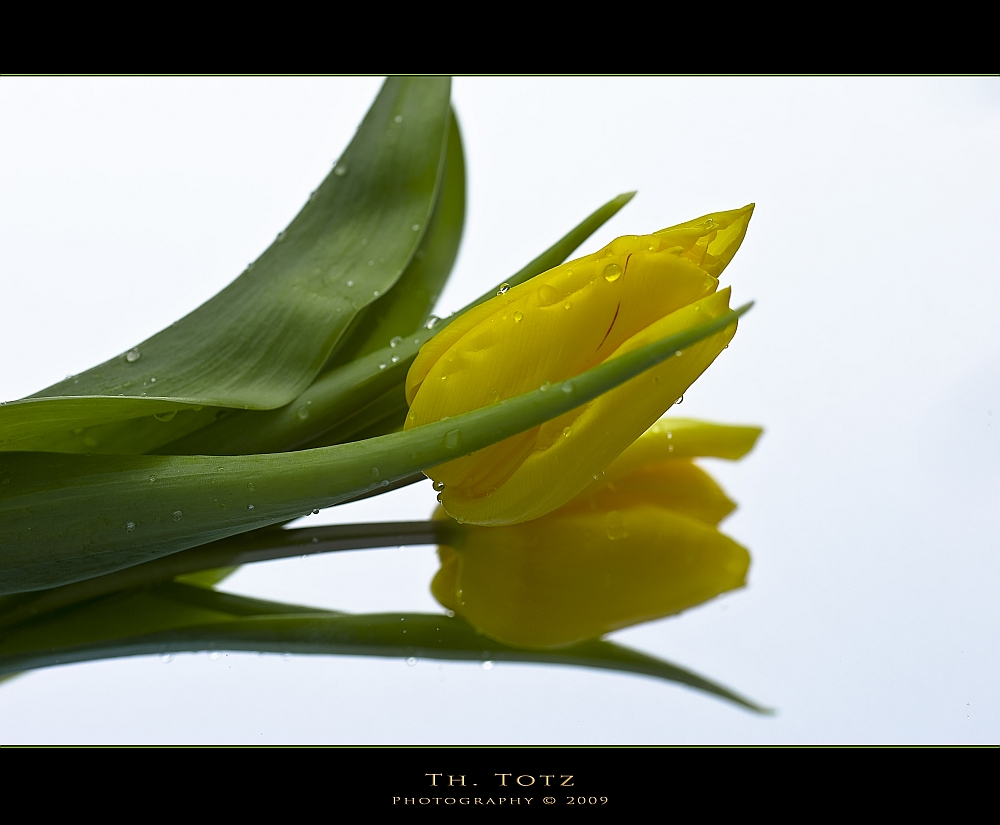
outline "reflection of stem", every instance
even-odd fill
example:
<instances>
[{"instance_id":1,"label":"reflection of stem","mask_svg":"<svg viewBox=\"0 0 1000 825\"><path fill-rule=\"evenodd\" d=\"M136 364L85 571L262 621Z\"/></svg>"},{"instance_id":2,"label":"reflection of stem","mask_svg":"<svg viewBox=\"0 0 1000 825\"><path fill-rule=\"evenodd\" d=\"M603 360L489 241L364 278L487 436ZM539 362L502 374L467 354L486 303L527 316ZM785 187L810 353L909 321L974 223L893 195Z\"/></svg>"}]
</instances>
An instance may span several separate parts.
<instances>
[{"instance_id":1,"label":"reflection of stem","mask_svg":"<svg viewBox=\"0 0 1000 825\"><path fill-rule=\"evenodd\" d=\"M442 544L455 534L457 524L443 520L422 522L392 522L340 525L295 529L265 528L196 547L105 575L66 585L13 598L0 616L0 628L10 627L48 612L122 590L163 582L182 575L218 568L239 566L248 563L339 551L409 545Z\"/></svg>"}]
</instances>

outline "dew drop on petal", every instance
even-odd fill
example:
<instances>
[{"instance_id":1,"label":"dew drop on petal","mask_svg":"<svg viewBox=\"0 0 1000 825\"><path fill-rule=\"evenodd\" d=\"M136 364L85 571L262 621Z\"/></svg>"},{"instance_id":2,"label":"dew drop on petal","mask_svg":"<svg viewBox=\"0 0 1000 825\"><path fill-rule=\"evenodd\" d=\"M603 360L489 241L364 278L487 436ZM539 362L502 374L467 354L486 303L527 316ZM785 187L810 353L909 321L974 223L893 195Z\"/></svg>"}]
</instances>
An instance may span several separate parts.
<instances>
[{"instance_id":1,"label":"dew drop on petal","mask_svg":"<svg viewBox=\"0 0 1000 825\"><path fill-rule=\"evenodd\" d=\"M571 302L567 301L564 304L564 309L569 310L572 306Z\"/></svg>"},{"instance_id":2,"label":"dew drop on petal","mask_svg":"<svg viewBox=\"0 0 1000 825\"><path fill-rule=\"evenodd\" d=\"M510 286L507 282L500 285L497 293L495 293L499 296L504 294L510 290Z\"/></svg>"},{"instance_id":3,"label":"dew drop on petal","mask_svg":"<svg viewBox=\"0 0 1000 825\"><path fill-rule=\"evenodd\" d=\"M482 669L488 671L494 669L494 662L490 661L484 661L481 665Z\"/></svg>"},{"instance_id":4,"label":"dew drop on petal","mask_svg":"<svg viewBox=\"0 0 1000 825\"><path fill-rule=\"evenodd\" d=\"M567 426L563 429L562 434L564 437L568 437L571 433L572 432L571 428Z\"/></svg>"},{"instance_id":5,"label":"dew drop on petal","mask_svg":"<svg viewBox=\"0 0 1000 825\"><path fill-rule=\"evenodd\" d=\"M624 523L624 519L621 513L617 511L610 511L605 518L606 535L611 540L618 540L627 537L628 533Z\"/></svg>"},{"instance_id":6,"label":"dew drop on petal","mask_svg":"<svg viewBox=\"0 0 1000 825\"><path fill-rule=\"evenodd\" d=\"M684 399L684 395L682 394L675 402L675 404L679 404L683 403Z\"/></svg>"},{"instance_id":7,"label":"dew drop on petal","mask_svg":"<svg viewBox=\"0 0 1000 825\"><path fill-rule=\"evenodd\" d=\"M613 282L621 276L622 270L620 266L614 262L606 266L603 271L603 275L606 281Z\"/></svg>"},{"instance_id":8,"label":"dew drop on petal","mask_svg":"<svg viewBox=\"0 0 1000 825\"><path fill-rule=\"evenodd\" d=\"M547 305L557 302L560 296L558 291L552 286L548 284L544 284L539 287L537 294L540 304Z\"/></svg>"},{"instance_id":9,"label":"dew drop on petal","mask_svg":"<svg viewBox=\"0 0 1000 825\"><path fill-rule=\"evenodd\" d=\"M515 322L519 322L523 319L523 314L519 311L515 311L513 318Z\"/></svg>"},{"instance_id":10,"label":"dew drop on petal","mask_svg":"<svg viewBox=\"0 0 1000 825\"><path fill-rule=\"evenodd\" d=\"M432 487L436 492L440 492L444 490L445 486L444 482L438 481L433 481Z\"/></svg>"}]
</instances>

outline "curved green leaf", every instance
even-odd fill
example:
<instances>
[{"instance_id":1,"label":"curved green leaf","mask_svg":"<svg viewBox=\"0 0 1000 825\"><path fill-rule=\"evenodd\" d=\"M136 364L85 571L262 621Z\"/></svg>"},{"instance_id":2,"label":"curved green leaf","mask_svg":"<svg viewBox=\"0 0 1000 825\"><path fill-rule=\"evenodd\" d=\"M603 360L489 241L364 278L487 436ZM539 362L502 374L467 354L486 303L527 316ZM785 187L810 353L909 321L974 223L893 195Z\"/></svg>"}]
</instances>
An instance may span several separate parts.
<instances>
[{"instance_id":1,"label":"curved green leaf","mask_svg":"<svg viewBox=\"0 0 1000 825\"><path fill-rule=\"evenodd\" d=\"M363 410L385 398L399 398L409 368L423 344L461 314L496 295L498 285L464 308L428 328L422 327L391 345L354 360L322 375L290 405L277 410L261 411L234 411L224 419L152 451L164 455L238 455L275 452L340 443L362 431L349 420L364 415ZM625 193L608 201L505 282L514 287L563 262L579 245L630 201L635 193ZM376 432L383 434L395 428L395 423Z\"/></svg>"},{"instance_id":2,"label":"curved green leaf","mask_svg":"<svg viewBox=\"0 0 1000 825\"><path fill-rule=\"evenodd\" d=\"M360 312L393 287L410 263L431 217L443 173L449 118L450 79L443 77L389 77L341 159L284 232L248 269L223 291L179 321L126 353L41 391L31 398L0 407L1 449L50 448L37 443L56 431L59 448L87 452L87 444L73 442L72 434L97 439L109 433L71 433L94 423L119 421L136 417L139 408L151 414L207 406L270 410L288 404L311 383ZM152 426L161 444L213 420L208 412L198 420L179 414L173 422L141 422L144 427ZM82 419L68 434L49 423L50 418L64 419L63 404L78 410ZM16 424L16 432L9 433L8 420Z\"/></svg>"},{"instance_id":3,"label":"curved green leaf","mask_svg":"<svg viewBox=\"0 0 1000 825\"><path fill-rule=\"evenodd\" d=\"M220 457L198 456L92 456L50 453L0 453L0 594L30 591L86 579L232 535L305 515L315 508L328 507L519 433L575 408L634 377L681 350L735 323L749 305L706 323L613 358L573 378L446 420L365 441L291 453Z\"/></svg>"}]
</instances>

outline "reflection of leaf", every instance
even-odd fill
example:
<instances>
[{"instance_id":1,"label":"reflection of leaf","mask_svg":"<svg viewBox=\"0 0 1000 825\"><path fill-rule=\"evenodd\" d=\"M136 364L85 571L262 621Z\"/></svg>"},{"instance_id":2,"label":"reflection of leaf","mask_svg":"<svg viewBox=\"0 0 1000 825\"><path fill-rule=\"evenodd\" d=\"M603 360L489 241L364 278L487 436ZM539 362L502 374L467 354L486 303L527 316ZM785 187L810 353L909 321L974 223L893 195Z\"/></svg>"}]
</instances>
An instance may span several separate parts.
<instances>
[{"instance_id":1,"label":"reflection of leaf","mask_svg":"<svg viewBox=\"0 0 1000 825\"><path fill-rule=\"evenodd\" d=\"M459 661L497 661L565 665L640 674L692 687L757 712L768 711L724 687L675 665L605 641L591 641L554 651L531 651L500 644L480 635L461 619L436 614L398 614L350 615L251 599L179 583L169 583L149 588L116 594L7 630L0 641L0 676L53 665L138 655L213 650L388 657L412 657Z\"/></svg>"},{"instance_id":2,"label":"reflection of leaf","mask_svg":"<svg viewBox=\"0 0 1000 825\"><path fill-rule=\"evenodd\" d=\"M445 77L389 77L340 161L277 240L233 283L193 312L130 351L0 411L7 449L52 449L99 452L100 444L72 443L72 428L141 415L178 412L171 421L145 421L142 425L159 429L159 444L171 439L169 433L213 420L215 411L182 412L203 406L269 409L288 404L309 385L359 314L397 282L414 255L433 208L444 165L444 151L450 116L450 80ZM77 410L78 422L65 429L57 445L46 444L46 435L58 429L48 422L63 404ZM111 396L105 399L62 401L58 396ZM187 404L164 404L160 397Z\"/></svg>"},{"instance_id":3,"label":"reflection of leaf","mask_svg":"<svg viewBox=\"0 0 1000 825\"><path fill-rule=\"evenodd\" d=\"M633 378L681 350L735 323L748 305L700 325L620 355L570 379L445 420L360 442L292 453L223 457L193 456L94 456L48 453L0 453L0 593L14 593L59 585L110 572L224 537L305 515L313 509L332 506L458 456L473 452L575 408Z\"/></svg>"}]
</instances>

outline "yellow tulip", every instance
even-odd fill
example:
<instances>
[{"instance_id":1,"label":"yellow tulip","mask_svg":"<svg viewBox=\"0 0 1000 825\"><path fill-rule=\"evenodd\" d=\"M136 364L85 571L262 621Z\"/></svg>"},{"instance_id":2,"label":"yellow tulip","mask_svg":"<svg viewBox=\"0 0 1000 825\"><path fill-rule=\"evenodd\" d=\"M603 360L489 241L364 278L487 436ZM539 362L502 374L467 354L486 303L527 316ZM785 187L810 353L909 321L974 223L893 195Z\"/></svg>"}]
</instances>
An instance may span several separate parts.
<instances>
[{"instance_id":1,"label":"yellow tulip","mask_svg":"<svg viewBox=\"0 0 1000 825\"><path fill-rule=\"evenodd\" d=\"M728 311L729 289L718 291L718 278L741 244L753 209L751 205L738 210L714 214L648 235L620 237L598 252L561 265L501 294L464 314L424 345L407 375L406 396L410 407L405 428L434 422L561 381L643 345L716 318ZM735 332L736 323L593 401L529 431L429 470L446 511L460 522L483 525L505 525L538 518L569 501L684 394L687 389L727 345Z\"/></svg>"},{"instance_id":2,"label":"yellow tulip","mask_svg":"<svg viewBox=\"0 0 1000 825\"><path fill-rule=\"evenodd\" d=\"M452 546L439 547L441 566L431 585L436 599L488 636L511 645L540 648L558 647L601 636L613 630L680 612L744 584L749 562L749 552L715 528L735 506L709 475L693 464L691 455L739 458L751 449L761 429L753 427L728 427L681 419L664 419L630 446L601 476L568 504L532 522L501 527L457 526Z\"/></svg>"}]
</instances>

